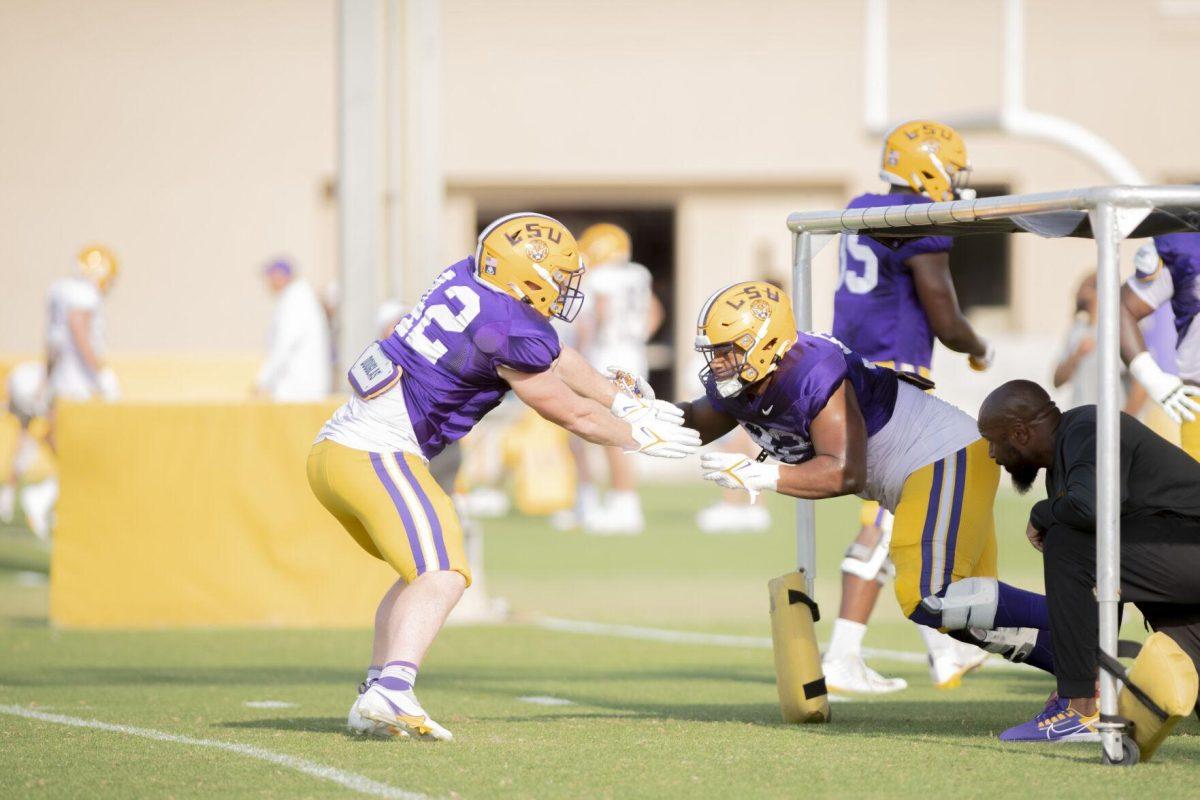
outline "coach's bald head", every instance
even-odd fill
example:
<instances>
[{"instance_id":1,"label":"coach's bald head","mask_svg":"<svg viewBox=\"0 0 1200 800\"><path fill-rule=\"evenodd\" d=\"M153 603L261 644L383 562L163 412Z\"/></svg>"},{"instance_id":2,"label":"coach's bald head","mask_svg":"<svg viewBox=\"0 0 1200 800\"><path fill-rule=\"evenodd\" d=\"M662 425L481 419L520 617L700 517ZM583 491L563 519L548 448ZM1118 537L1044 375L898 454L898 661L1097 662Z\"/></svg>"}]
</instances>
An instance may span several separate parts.
<instances>
[{"instance_id":1,"label":"coach's bald head","mask_svg":"<svg viewBox=\"0 0 1200 800\"><path fill-rule=\"evenodd\" d=\"M1045 390L1039 384L1026 380L1014 380L1003 384L988 395L981 406L978 419L979 433L989 442L989 456L1009 472L1016 487L1022 493L1028 491L1041 468L1050 467L1053 461L1055 436L1059 423L1061 412Z\"/></svg>"}]
</instances>

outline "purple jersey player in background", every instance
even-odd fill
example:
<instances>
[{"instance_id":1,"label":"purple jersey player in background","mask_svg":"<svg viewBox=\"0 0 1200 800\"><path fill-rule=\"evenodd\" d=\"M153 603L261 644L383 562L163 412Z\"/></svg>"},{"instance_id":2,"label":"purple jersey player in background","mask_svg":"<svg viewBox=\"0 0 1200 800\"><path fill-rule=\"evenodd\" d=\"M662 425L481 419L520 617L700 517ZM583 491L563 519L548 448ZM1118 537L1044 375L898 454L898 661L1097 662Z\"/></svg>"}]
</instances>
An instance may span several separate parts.
<instances>
[{"instance_id":1,"label":"purple jersey player in background","mask_svg":"<svg viewBox=\"0 0 1200 800\"><path fill-rule=\"evenodd\" d=\"M839 276L834 305L833 335L874 363L929 377L935 337L950 349L968 354L973 369L985 370L992 362L993 350L961 313L949 266L950 237L934 236L894 240L889 245L865 235L842 234L839 255ZM861 652L867 623L889 569L886 557L892 522L889 512L870 500L862 505L859 532L842 561L843 584L842 603L824 663L827 682L836 689L863 694L882 694L905 688L905 680L884 678L865 664ZM919 204L957 199L971 173L965 145L956 131L940 123L915 120L896 127L885 138L879 176L892 185L889 194L864 193L847 204L850 209ZM933 629L921 628L930 657L931 680L940 689L959 685L962 675L981 664L977 651L961 647Z\"/></svg>"},{"instance_id":2,"label":"purple jersey player in background","mask_svg":"<svg viewBox=\"0 0 1200 800\"><path fill-rule=\"evenodd\" d=\"M575 350L562 347L548 319L572 320L583 302L580 284L585 268L575 239L559 221L539 214L523 213L500 218L481 233L475 255L445 269L390 335L368 346L347 373L354 394L323 427L308 459L308 479L317 498L367 553L388 563L400 575L376 610L372 663L347 720L353 733L448 741L450 732L430 718L413 693L418 670L427 650L472 578L453 504L431 475L426 462L465 434L510 390L545 418L587 440L653 456L681 459L699 447L698 433L679 426L683 415L673 406L658 401L642 379L621 375L628 395L590 367Z\"/></svg>"},{"instance_id":3,"label":"purple jersey player in background","mask_svg":"<svg viewBox=\"0 0 1200 800\"><path fill-rule=\"evenodd\" d=\"M1180 444L1193 458L1200 460L1200 406L1195 398L1200 398L1200 324L1195 320L1200 311L1200 234L1179 233L1154 237L1153 242L1141 246L1135 256L1135 274L1127 280L1122 290L1121 351L1130 372L1175 423L1180 423ZM1167 305L1173 310L1175 326L1175 357L1177 375L1159 366L1135 323Z\"/></svg>"}]
</instances>

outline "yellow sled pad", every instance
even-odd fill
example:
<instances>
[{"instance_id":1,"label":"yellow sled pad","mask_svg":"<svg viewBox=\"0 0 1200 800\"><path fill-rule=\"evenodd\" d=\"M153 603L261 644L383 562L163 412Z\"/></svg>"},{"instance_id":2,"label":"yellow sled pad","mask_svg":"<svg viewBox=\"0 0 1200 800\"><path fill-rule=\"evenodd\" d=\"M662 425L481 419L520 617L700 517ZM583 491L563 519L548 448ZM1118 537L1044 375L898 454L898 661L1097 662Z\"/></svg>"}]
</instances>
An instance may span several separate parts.
<instances>
[{"instance_id":1,"label":"yellow sled pad","mask_svg":"<svg viewBox=\"0 0 1200 800\"><path fill-rule=\"evenodd\" d=\"M822 723L830 721L830 706L824 678L814 624L819 618L818 606L806 593L806 580L803 572L793 572L769 581L770 611L777 685L783 721L794 723Z\"/></svg>"}]
</instances>

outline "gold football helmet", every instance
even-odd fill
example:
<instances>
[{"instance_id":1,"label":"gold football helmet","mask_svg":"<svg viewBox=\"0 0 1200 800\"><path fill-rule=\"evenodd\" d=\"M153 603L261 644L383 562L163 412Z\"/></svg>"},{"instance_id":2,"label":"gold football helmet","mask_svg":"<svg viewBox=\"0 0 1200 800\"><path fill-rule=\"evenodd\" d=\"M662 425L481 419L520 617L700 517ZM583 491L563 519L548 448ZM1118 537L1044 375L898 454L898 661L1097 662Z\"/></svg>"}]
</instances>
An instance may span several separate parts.
<instances>
[{"instance_id":1,"label":"gold football helmet","mask_svg":"<svg viewBox=\"0 0 1200 800\"><path fill-rule=\"evenodd\" d=\"M699 373L702 383L712 376L722 397L736 396L747 386L763 379L777 368L778 363L796 340L797 331L790 300L786 293L764 281L749 281L732 284L714 293L703 306L698 318L695 349L705 357L706 367Z\"/></svg>"},{"instance_id":2,"label":"gold football helmet","mask_svg":"<svg viewBox=\"0 0 1200 800\"><path fill-rule=\"evenodd\" d=\"M953 128L938 122L927 120L915 120L903 123L889 131L884 140L881 164L880 177L893 185L906 186L936 202L954 200L957 192L967 187L971 168L963 139Z\"/></svg>"},{"instance_id":3,"label":"gold football helmet","mask_svg":"<svg viewBox=\"0 0 1200 800\"><path fill-rule=\"evenodd\" d=\"M79 274L95 283L103 291L107 291L117 276L119 269L118 261L112 251L101 245L88 245L81 250L77 257L77 266Z\"/></svg>"},{"instance_id":4,"label":"gold football helmet","mask_svg":"<svg viewBox=\"0 0 1200 800\"><path fill-rule=\"evenodd\" d=\"M531 212L518 212L496 220L486 227L479 236L475 259L475 276L480 282L531 306L547 317L555 317L569 322L575 319L585 297L579 288L585 268L576 239L562 223L548 216Z\"/></svg>"},{"instance_id":5,"label":"gold football helmet","mask_svg":"<svg viewBox=\"0 0 1200 800\"><path fill-rule=\"evenodd\" d=\"M588 265L594 267L613 262L621 263L630 261L631 255L631 240L629 234L619 226L609 223L599 223L588 227L579 238L579 244Z\"/></svg>"}]
</instances>

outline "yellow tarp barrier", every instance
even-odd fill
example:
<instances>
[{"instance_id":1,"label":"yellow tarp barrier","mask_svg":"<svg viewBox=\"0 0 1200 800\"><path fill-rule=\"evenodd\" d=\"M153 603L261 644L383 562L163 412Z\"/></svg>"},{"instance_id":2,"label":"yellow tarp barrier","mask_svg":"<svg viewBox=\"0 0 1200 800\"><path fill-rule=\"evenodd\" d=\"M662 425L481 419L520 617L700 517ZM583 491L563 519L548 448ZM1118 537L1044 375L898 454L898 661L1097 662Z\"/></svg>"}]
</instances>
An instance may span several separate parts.
<instances>
[{"instance_id":1,"label":"yellow tarp barrier","mask_svg":"<svg viewBox=\"0 0 1200 800\"><path fill-rule=\"evenodd\" d=\"M335 405L275 405L263 403L216 405L86 404L62 404L59 420L61 496L52 554L50 612L52 623L63 627L130 628L190 626L293 626L342 627L371 625L376 603L395 577L391 569L363 552L312 496L305 477L305 460L313 438Z\"/></svg>"}]
</instances>

